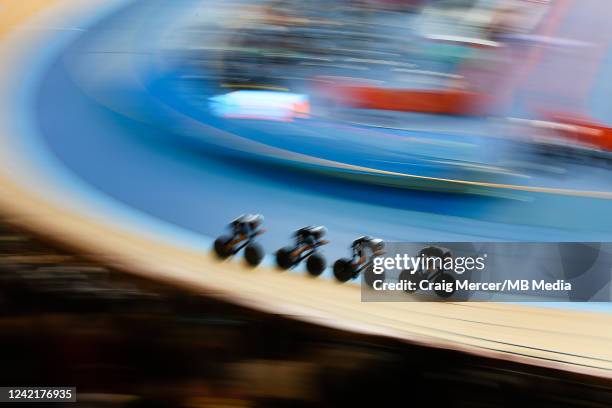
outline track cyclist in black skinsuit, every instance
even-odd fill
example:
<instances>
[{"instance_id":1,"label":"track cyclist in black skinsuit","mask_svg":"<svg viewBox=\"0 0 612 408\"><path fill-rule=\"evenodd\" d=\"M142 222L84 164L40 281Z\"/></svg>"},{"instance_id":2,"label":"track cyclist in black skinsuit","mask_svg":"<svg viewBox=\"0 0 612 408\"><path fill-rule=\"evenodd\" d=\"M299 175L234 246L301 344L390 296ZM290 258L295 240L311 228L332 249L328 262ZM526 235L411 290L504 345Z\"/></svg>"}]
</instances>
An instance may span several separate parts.
<instances>
[{"instance_id":1,"label":"track cyclist in black skinsuit","mask_svg":"<svg viewBox=\"0 0 612 408\"><path fill-rule=\"evenodd\" d=\"M255 240L256 237L264 233L265 229L261 228L264 219L262 215L244 214L232 221L228 226L231 234L222 236L216 239L214 245L214 250L219 258L224 259L234 255L244 248L245 259L250 266L257 266L262 260L264 256L264 252L260 245Z\"/></svg>"},{"instance_id":2,"label":"track cyclist in black skinsuit","mask_svg":"<svg viewBox=\"0 0 612 408\"><path fill-rule=\"evenodd\" d=\"M328 243L328 241L323 239L327 232L326 228L322 226L307 226L297 230L293 235L294 241L293 245L281 248L277 251L276 256L277 265L282 269L288 269L296 266L306 259L306 268L310 275L315 276L319 276L324 270L326 266L326 261L322 254L318 252L318 248Z\"/></svg>"},{"instance_id":3,"label":"track cyclist in black skinsuit","mask_svg":"<svg viewBox=\"0 0 612 408\"><path fill-rule=\"evenodd\" d=\"M321 238L326 235L327 229L323 226L307 226L302 228L301 228L294 233L295 238L296 248L291 254L292 256L297 258L304 252L328 243L329 242Z\"/></svg>"},{"instance_id":4,"label":"track cyclist in black skinsuit","mask_svg":"<svg viewBox=\"0 0 612 408\"><path fill-rule=\"evenodd\" d=\"M385 253L384 251L385 245L383 240L367 236L361 236L353 241L351 245L351 258L343 258L336 261L333 271L337 280L341 282L345 282L358 276L360 272L364 271L366 281L370 286L374 278L371 268L374 258ZM384 278L378 275L378 279L384 279Z\"/></svg>"},{"instance_id":5,"label":"track cyclist in black skinsuit","mask_svg":"<svg viewBox=\"0 0 612 408\"><path fill-rule=\"evenodd\" d=\"M242 215L231 222L229 226L232 232L232 240L226 245L232 246L239 242L256 237L265 231L259 227L263 224L264 217L259 214L251 215L253 214L245 214L247 215Z\"/></svg>"}]
</instances>

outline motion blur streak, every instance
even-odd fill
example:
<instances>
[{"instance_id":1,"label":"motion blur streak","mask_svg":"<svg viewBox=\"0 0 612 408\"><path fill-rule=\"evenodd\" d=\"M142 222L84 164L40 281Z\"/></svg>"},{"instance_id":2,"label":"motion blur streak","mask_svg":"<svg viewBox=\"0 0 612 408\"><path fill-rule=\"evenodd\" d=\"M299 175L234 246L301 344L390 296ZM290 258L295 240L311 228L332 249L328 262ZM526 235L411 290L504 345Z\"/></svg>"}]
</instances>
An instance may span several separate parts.
<instances>
[{"instance_id":1,"label":"motion blur streak","mask_svg":"<svg viewBox=\"0 0 612 408\"><path fill-rule=\"evenodd\" d=\"M340 29L343 41L333 39L330 28L317 26L322 18L304 17L309 23L304 26L291 19L286 28L291 35L309 35L328 46L316 42L297 54L286 43L255 57L247 47L232 47L232 41L247 42L256 38L275 44L275 30L265 24L241 28L240 10L253 10L235 3L175 1L172 6L154 1L139 3L106 22L105 29L93 27L68 49L49 70L40 89L37 114L42 137L56 156L82 179L118 200L187 229L212 236L237 214L255 211L268 214L269 228L276 232L263 237L265 246L278 247L286 239L282 231L291 231L303 223L327 224L333 239L329 251L339 255L352 236L364 233L394 240L536 239L536 240L608 240L612 231L612 222L608 216L610 187L605 152L568 145L554 126L536 126L534 120L508 121L501 117L458 118L446 115L418 115L404 112L385 112L330 105L319 94L320 85L349 75L346 67L338 68L337 61L368 67L366 80L380 80L381 74L390 78L384 86L401 86L403 90L419 79L426 67L409 68L418 72L393 71L406 65L433 65L426 70L446 83L456 72L433 71L441 62L428 60L443 50L434 40L432 54L423 54L424 40L436 33L410 34L410 41L402 42L392 29L390 45L399 49L383 51L400 56L398 61L358 54L384 52L350 36L351 21L337 24L328 14L324 24ZM250 89L265 101L267 90L253 90L253 86L288 88L293 94L311 95L310 119L294 118L290 122L219 117L207 109L211 100L229 94L228 89ZM427 20L437 9L419 14L414 8L404 12L374 14L377 28L386 32L385 21L394 17L431 30L439 25ZM319 59L333 60L315 68L301 63ZM522 48L528 34L513 33ZM546 47L547 42L534 38L534 47ZM465 50L465 44L452 45L452 51ZM251 78L246 85L235 78ZM214 201L207 186L214 186ZM497 188L512 184L519 189ZM352 221L359 214L359 227Z\"/></svg>"}]
</instances>

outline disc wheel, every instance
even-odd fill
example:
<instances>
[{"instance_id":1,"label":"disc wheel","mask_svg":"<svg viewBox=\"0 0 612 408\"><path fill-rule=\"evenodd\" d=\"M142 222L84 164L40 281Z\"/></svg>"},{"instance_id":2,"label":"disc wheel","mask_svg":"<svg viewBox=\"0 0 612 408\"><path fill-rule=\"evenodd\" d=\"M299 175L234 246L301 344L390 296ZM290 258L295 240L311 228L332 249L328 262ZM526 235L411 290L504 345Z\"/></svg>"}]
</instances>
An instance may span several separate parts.
<instances>
[{"instance_id":1,"label":"disc wheel","mask_svg":"<svg viewBox=\"0 0 612 408\"><path fill-rule=\"evenodd\" d=\"M320 275L325 269L326 265L326 261L324 257L320 254L315 253L308 257L306 265L307 270L310 275L315 277Z\"/></svg>"},{"instance_id":2,"label":"disc wheel","mask_svg":"<svg viewBox=\"0 0 612 408\"><path fill-rule=\"evenodd\" d=\"M442 298L449 298L454 294L455 290L455 283L456 279L448 273L442 273L435 278L434 283L437 285L450 285L451 290L447 291L442 289L436 289L435 291L436 295Z\"/></svg>"},{"instance_id":3,"label":"disc wheel","mask_svg":"<svg viewBox=\"0 0 612 408\"><path fill-rule=\"evenodd\" d=\"M231 252L227 245L231 240L231 236L222 236L217 238L214 242L214 250L216 254L219 258L224 259L228 258L231 254Z\"/></svg>"},{"instance_id":4,"label":"disc wheel","mask_svg":"<svg viewBox=\"0 0 612 408\"><path fill-rule=\"evenodd\" d=\"M373 266L369 266L362 272L363 280L370 288L373 288L376 281L380 281L384 282L386 277L384 271L381 273L374 273L374 269Z\"/></svg>"},{"instance_id":5,"label":"disc wheel","mask_svg":"<svg viewBox=\"0 0 612 408\"><path fill-rule=\"evenodd\" d=\"M279 249L276 253L276 262L278 267L285 270L291 268L294 264L294 257L291 256L291 252L293 251L293 247L286 247Z\"/></svg>"},{"instance_id":6,"label":"disc wheel","mask_svg":"<svg viewBox=\"0 0 612 408\"><path fill-rule=\"evenodd\" d=\"M405 289L404 287L404 292L409 293L414 293L419 289L419 285L422 279L418 272L412 273L413 271L410 269L405 269L400 273L399 277L399 281L407 283Z\"/></svg>"},{"instance_id":7,"label":"disc wheel","mask_svg":"<svg viewBox=\"0 0 612 408\"><path fill-rule=\"evenodd\" d=\"M250 243L252 244L247 245L245 249L244 256L246 261L249 266L254 267L258 266L261 262L263 260L264 254L263 248L259 244L255 243Z\"/></svg>"},{"instance_id":8,"label":"disc wheel","mask_svg":"<svg viewBox=\"0 0 612 408\"><path fill-rule=\"evenodd\" d=\"M333 272L336 279L340 282L344 283L353 278L354 273L354 269L350 259L346 258L343 258L338 260L334 263Z\"/></svg>"}]
</instances>

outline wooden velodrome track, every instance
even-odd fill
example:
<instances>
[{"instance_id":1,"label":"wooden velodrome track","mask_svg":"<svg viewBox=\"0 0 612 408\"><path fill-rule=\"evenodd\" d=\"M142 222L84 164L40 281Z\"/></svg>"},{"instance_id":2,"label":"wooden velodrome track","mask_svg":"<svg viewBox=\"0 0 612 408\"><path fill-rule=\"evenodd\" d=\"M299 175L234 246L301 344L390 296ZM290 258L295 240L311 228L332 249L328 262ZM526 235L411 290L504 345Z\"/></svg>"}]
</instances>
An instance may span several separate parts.
<instances>
[{"instance_id":1,"label":"wooden velodrome track","mask_svg":"<svg viewBox=\"0 0 612 408\"><path fill-rule=\"evenodd\" d=\"M272 313L278 313L338 328L395 337L436 347L441 347L612 378L612 314L592 313L489 303L361 303L359 287L277 272L264 268L249 271L238 261L220 263L204 251L187 250L156 239L145 231L136 231L127 221L108 218L75 192L63 188L28 158L18 139L19 126L12 98L22 72L19 64L24 50L35 50L43 44L65 18L88 14L109 0L12 0L1 3L0 14L0 155L3 164L0 170L0 212L9 221L84 252L102 262L107 262L126 271L184 287Z\"/></svg>"}]
</instances>

